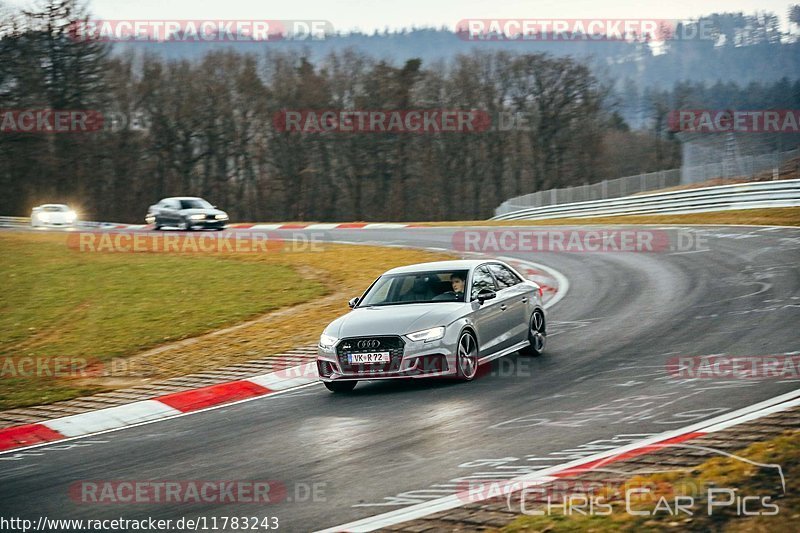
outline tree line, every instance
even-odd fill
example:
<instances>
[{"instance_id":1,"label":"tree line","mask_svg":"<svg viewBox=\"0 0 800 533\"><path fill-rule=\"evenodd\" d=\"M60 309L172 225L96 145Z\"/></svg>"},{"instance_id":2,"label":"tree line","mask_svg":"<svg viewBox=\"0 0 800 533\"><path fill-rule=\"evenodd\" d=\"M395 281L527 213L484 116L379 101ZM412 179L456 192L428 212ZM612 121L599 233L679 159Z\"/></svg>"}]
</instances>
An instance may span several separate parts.
<instances>
[{"instance_id":1,"label":"tree line","mask_svg":"<svg viewBox=\"0 0 800 533\"><path fill-rule=\"evenodd\" d=\"M504 199L521 194L679 166L679 145L658 118L677 101L674 90L654 93L642 104L654 118L646 130L631 130L618 112L620 104L609 87L583 61L541 53L480 51L426 64L417 57L398 62L382 61L356 49L336 50L317 60L300 50L271 50L258 54L223 49L210 51L198 59L166 59L159 54L128 51L112 54L108 44L71 39L70 24L88 16L82 5L71 0L53 0L37 11L4 16L0 25L0 109L98 109L107 120L100 131L67 134L0 132L0 214L24 215L41 202L63 202L76 206L84 219L142 222L147 206L169 195L201 196L227 210L234 220L431 220L487 218ZM461 133L289 133L275 127L275 116L285 110L337 110L480 110L492 118L492 126L484 131ZM516 127L497 127L501 116L516 123Z\"/></svg>"}]
</instances>

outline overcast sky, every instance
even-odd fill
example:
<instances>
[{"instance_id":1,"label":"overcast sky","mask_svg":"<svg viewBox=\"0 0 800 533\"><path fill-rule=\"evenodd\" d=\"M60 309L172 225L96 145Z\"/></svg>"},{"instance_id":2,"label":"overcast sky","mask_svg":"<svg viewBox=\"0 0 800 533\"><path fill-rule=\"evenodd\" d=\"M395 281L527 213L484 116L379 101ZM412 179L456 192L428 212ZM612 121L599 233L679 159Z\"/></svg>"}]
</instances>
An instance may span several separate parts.
<instances>
[{"instance_id":1,"label":"overcast sky","mask_svg":"<svg viewBox=\"0 0 800 533\"><path fill-rule=\"evenodd\" d=\"M207 18L276 20L281 19L309 19L330 21L339 32L357 29L366 31L426 26L454 28L460 19L496 18L559 19L630 18L639 19L688 19L716 12L744 11L748 15L760 10L778 13L785 28L790 2L783 0L511 0L289 0L279 1L247 0L92 0L89 4L94 17L106 19L203 19ZM5 0L14 5L29 6L36 3L31 0Z\"/></svg>"}]
</instances>

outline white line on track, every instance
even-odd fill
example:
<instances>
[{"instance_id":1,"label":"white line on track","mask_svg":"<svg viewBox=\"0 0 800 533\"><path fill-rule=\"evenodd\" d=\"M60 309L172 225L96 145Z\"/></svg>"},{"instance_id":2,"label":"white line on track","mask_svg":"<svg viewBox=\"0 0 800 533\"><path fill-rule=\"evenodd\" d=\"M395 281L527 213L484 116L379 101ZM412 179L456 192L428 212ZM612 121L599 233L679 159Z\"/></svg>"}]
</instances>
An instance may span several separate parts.
<instances>
[{"instance_id":1,"label":"white line on track","mask_svg":"<svg viewBox=\"0 0 800 533\"><path fill-rule=\"evenodd\" d=\"M776 412L800 405L800 389L793 391L711 419L679 429L673 430L624 446L582 458L511 479L506 482L509 486L527 484L542 483L552 479L553 474L599 460L608 459L679 436L695 432L711 433ZM464 498L463 494L454 494L370 517L316 532L318 533L349 532L368 532L424 517L434 513L457 508L478 501L474 496L470 499Z\"/></svg>"}]
</instances>

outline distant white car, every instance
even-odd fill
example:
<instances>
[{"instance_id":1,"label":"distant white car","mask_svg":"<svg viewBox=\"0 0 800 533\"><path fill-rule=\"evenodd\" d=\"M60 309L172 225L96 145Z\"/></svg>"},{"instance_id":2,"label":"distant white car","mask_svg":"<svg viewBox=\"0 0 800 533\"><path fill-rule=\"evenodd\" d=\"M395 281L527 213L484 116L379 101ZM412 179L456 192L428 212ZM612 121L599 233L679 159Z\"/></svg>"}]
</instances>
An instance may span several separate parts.
<instances>
[{"instance_id":1,"label":"distant white car","mask_svg":"<svg viewBox=\"0 0 800 533\"><path fill-rule=\"evenodd\" d=\"M77 221L77 213L64 204L45 204L33 208L30 219L32 227L73 227Z\"/></svg>"}]
</instances>

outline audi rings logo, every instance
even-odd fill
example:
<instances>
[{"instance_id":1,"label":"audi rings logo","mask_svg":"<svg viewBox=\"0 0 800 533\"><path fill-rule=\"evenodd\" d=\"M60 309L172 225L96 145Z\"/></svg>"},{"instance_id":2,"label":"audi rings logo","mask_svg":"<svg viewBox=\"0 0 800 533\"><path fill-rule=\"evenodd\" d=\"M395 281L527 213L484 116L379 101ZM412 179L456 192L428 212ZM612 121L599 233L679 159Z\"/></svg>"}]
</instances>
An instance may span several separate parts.
<instances>
[{"instance_id":1,"label":"audi rings logo","mask_svg":"<svg viewBox=\"0 0 800 533\"><path fill-rule=\"evenodd\" d=\"M380 341L376 339L371 339L369 340L361 340L357 342L357 349L377 349L380 345Z\"/></svg>"}]
</instances>

